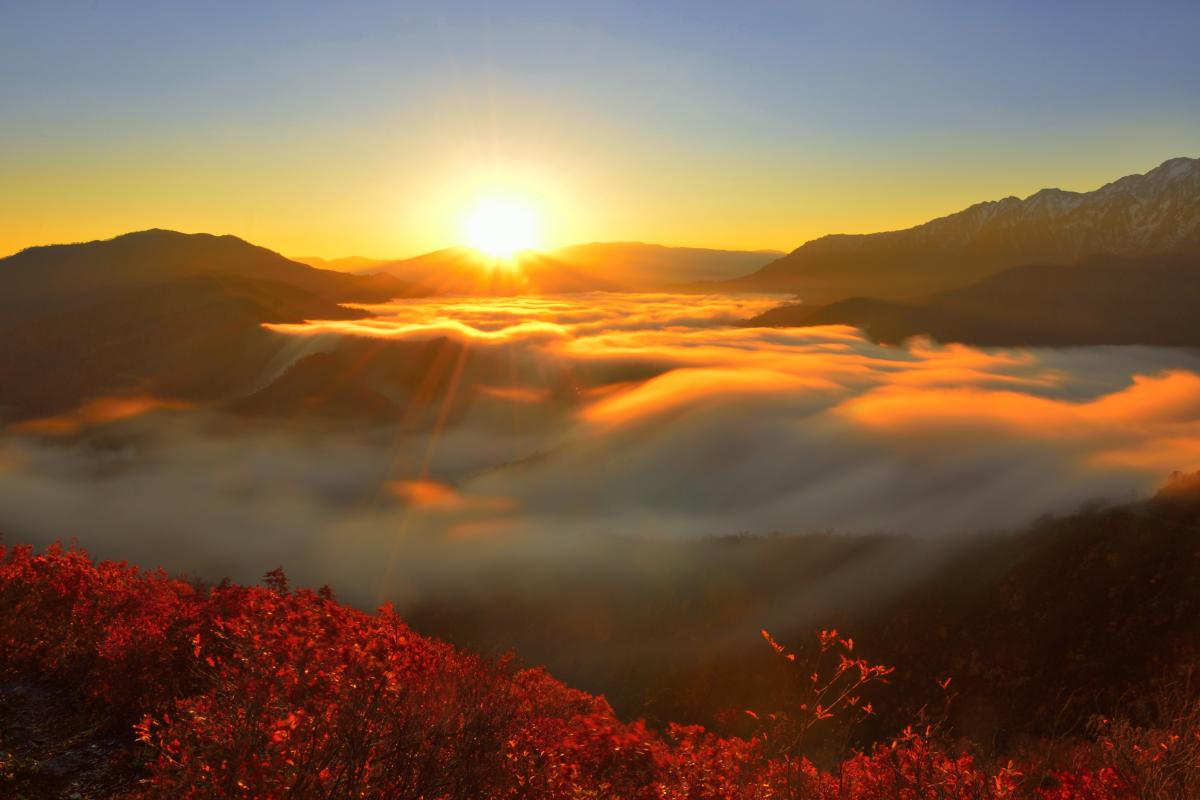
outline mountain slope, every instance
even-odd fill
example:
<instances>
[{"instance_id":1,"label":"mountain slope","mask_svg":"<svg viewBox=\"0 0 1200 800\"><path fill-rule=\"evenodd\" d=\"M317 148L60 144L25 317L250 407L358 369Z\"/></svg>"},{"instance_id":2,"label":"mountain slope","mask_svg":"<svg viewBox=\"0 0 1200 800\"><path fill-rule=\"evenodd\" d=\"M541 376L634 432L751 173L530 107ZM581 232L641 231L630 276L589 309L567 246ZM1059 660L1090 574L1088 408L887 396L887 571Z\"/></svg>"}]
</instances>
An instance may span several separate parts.
<instances>
[{"instance_id":1,"label":"mountain slope","mask_svg":"<svg viewBox=\"0 0 1200 800\"><path fill-rule=\"evenodd\" d=\"M456 586L432 591L405 614L418 629L433 630L464 647L495 653L513 651L572 683L603 693L620 713L691 722L711 721L722 709L767 708L794 676L775 670L775 656L757 634L765 626L781 641L803 643L816 625L853 633L864 651L897 668L880 715L898 726L923 706L940 710L945 699L931 675L953 676L955 723L982 737L1042 732L1073 715L1090 716L1181 657L1190 664L1200 643L1200 577L1200 481L1194 476L1174 476L1153 500L1089 507L1005 533L973 532L952 542L894 532L865 536L831 533L660 541L630 540L626 567L608 571L584 560L537 573L517 564L499 567L491 579L466 592ZM662 571L637 568L646 564L670 565ZM1044 706L1065 716L1029 712ZM844 580L845 592L831 589Z\"/></svg>"},{"instance_id":2,"label":"mountain slope","mask_svg":"<svg viewBox=\"0 0 1200 800\"><path fill-rule=\"evenodd\" d=\"M19 418L60 413L97 397L138 392L193 402L218 399L251 387L263 368L287 343L286 337L263 328L262 322L297 322L313 319L357 318L362 313L330 303L286 284L222 276L198 275L107 293L94 303L52 311L0 328L0 410Z\"/></svg>"},{"instance_id":3,"label":"mountain slope","mask_svg":"<svg viewBox=\"0 0 1200 800\"><path fill-rule=\"evenodd\" d=\"M0 261L0 394L0 414L17 419L54 415L106 395L147 394L188 402L224 399L254 388L260 372L287 342L287 337L262 328L264 323L297 323L312 319L349 319L367 315L339 303L382 301L412 289L388 276L359 276L310 268L234 237L154 230L128 234L105 241L32 248Z\"/></svg>"},{"instance_id":4,"label":"mountain slope","mask_svg":"<svg viewBox=\"0 0 1200 800\"><path fill-rule=\"evenodd\" d=\"M301 358L288 367L281 376L262 389L236 402L232 409L246 415L291 418L312 416L374 421L394 420L400 416L400 409L395 403L372 387L359 370L355 370L335 353L318 352Z\"/></svg>"},{"instance_id":5,"label":"mountain slope","mask_svg":"<svg viewBox=\"0 0 1200 800\"><path fill-rule=\"evenodd\" d=\"M750 275L722 284L727 289L795 292L806 302L822 304L863 294L890 300L907 300L966 285L1004 268L1033 263L1067 264L1097 254L1140 256L1169 252L1200 253L1200 159L1175 158L1143 175L1127 176L1085 194L1046 188L1022 200L1015 197L980 203L954 214L905 230L863 235L832 235L811 241Z\"/></svg>"},{"instance_id":6,"label":"mountain slope","mask_svg":"<svg viewBox=\"0 0 1200 800\"><path fill-rule=\"evenodd\" d=\"M475 636L521 633L540 644L561 627L558 655L627 658L669 633L693 632L653 665L645 700L619 716L606 698L575 689L510 657L491 659L422 635L388 605L371 615L335 602L331 591L291 590L281 568L264 575L265 586L208 585L115 562L94 562L79 549L0 548L0 729L5 733L4 797L370 797L523 798L604 797L721 800L776 797L1091 800L1194 798L1200 777L1196 731L1200 713L1193 668L1200 637L1200 513L1196 476L1177 476L1155 499L1046 519L1018 534L967 538L961 550L921 573L922 586L869 609L832 609L827 620L859 641L812 635L807 622L765 632L774 652L755 631L796 583L797 556L818 547L855 548L853 537L774 537L656 543L679 554L685 571L596 572L604 592L574 582L548 600L524 572L505 584L501 597L472 596ZM805 743L783 737L810 719L801 704L834 696L872 664L889 664L885 679L858 684L872 714L855 714L859 701L829 703ZM747 628L738 650L714 659L715 629ZM686 563L698 547L721 559L723 581ZM712 730L670 722L699 716ZM831 772L819 772L803 754L829 762ZM652 722L622 722L653 708ZM623 669L609 683L640 679Z\"/></svg>"},{"instance_id":7,"label":"mountain slope","mask_svg":"<svg viewBox=\"0 0 1200 800\"><path fill-rule=\"evenodd\" d=\"M30 248L0 261L0 391L0 415L16 420L58 415L105 396L148 395L183 402L221 401L255 389L261 373L288 342L287 337L263 328L263 323L299 323L312 319L354 319L368 314L339 303L382 301L413 290L390 276L364 276L314 269L232 236L175 233L169 230L145 230L104 241Z\"/></svg>"},{"instance_id":8,"label":"mountain slope","mask_svg":"<svg viewBox=\"0 0 1200 800\"><path fill-rule=\"evenodd\" d=\"M391 278L358 276L316 269L288 260L279 254L229 235L191 234L155 229L121 235L110 240L29 248L0 261L0 322L32 317L44 311L91 303L108 294L194 276L223 276L275 283L297 289L329 302L379 302L402 293L408 288Z\"/></svg>"},{"instance_id":9,"label":"mountain slope","mask_svg":"<svg viewBox=\"0 0 1200 800\"><path fill-rule=\"evenodd\" d=\"M988 346L1133 344L1167 346L1200 346L1200 325L1196 323L1200 299L1200 254L1130 258L1098 256L1074 265L1029 265L1007 269L963 288L940 293L927 301L907 303L876 298L856 297L822 306L800 304L780 306L745 322L750 326L804 326L842 324L857 326L876 341L897 342L915 335L929 335L938 340Z\"/></svg>"}]
</instances>

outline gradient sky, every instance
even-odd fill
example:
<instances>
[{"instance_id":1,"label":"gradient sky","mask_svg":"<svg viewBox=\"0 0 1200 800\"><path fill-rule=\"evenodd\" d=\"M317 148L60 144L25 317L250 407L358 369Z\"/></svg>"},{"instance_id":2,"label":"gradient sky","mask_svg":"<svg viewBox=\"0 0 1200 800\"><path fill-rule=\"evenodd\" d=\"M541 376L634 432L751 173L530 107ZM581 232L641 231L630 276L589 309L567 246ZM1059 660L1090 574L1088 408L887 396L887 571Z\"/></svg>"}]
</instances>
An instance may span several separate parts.
<instances>
[{"instance_id":1,"label":"gradient sky","mask_svg":"<svg viewBox=\"0 0 1200 800\"><path fill-rule=\"evenodd\" d=\"M99 238L150 227L235 234L291 255L400 257L460 242L460 218L476 196L501 192L524 196L545 213L545 245L595 240L638 240L718 247L790 249L820 234L902 228L980 201L1055 186L1082 191L1180 155L1200 156L1200 2L596 2L126 2L0 2L0 255L34 244Z\"/></svg>"}]
</instances>

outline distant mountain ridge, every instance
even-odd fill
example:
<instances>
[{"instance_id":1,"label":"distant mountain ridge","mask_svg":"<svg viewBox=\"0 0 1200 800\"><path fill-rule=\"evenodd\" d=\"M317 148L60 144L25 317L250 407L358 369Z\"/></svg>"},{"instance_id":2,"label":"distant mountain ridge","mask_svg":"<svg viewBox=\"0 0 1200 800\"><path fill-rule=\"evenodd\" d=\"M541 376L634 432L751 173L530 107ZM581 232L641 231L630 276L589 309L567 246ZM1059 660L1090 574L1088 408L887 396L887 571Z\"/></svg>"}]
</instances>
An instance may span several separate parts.
<instances>
[{"instance_id":1,"label":"distant mountain ridge","mask_svg":"<svg viewBox=\"0 0 1200 800\"><path fill-rule=\"evenodd\" d=\"M315 256L289 256L291 260L314 268L353 273L365 273L381 265L389 263L389 259L378 259L359 256L354 256L328 259Z\"/></svg>"},{"instance_id":2,"label":"distant mountain ridge","mask_svg":"<svg viewBox=\"0 0 1200 800\"><path fill-rule=\"evenodd\" d=\"M516 254L509 265L467 248L453 247L389 262L351 257L326 261L308 260L315 265L322 263L341 268L351 265L366 264L355 270L363 274L386 274L432 293L502 295L572 292L596 290L621 291L664 290L697 281L726 279L763 265L781 254L776 251L746 251L658 245L639 242L593 242L546 250L528 250Z\"/></svg>"},{"instance_id":3,"label":"distant mountain ridge","mask_svg":"<svg viewBox=\"0 0 1200 800\"><path fill-rule=\"evenodd\" d=\"M892 300L910 300L966 285L1006 268L1027 264L1068 264L1097 254L1138 257L1162 253L1200 253L1200 159L1175 157L1144 174L1126 176L1087 193L1045 188L1024 199L1012 197L975 204L959 212L904 230L862 235L832 235L813 240L751 274L722 284L724 289L794 292L806 303L821 304L863 295Z\"/></svg>"},{"instance_id":4,"label":"distant mountain ridge","mask_svg":"<svg viewBox=\"0 0 1200 800\"><path fill-rule=\"evenodd\" d=\"M186 402L229 402L253 396L238 409L261 415L361 410L364 416L385 413L398 398L410 397L415 374L407 366L442 350L394 347L381 375L360 375L359 364L376 361L373 341L339 359L318 358L264 382L267 366L289 361L290 338L263 324L363 317L370 312L344 305L434 294L510 295L600 290L645 291L680 289L690 276L727 274L770 258L771 253L664 247L639 243L596 243L517 255L514 266L459 247L394 262L363 261L372 274L316 269L235 237L151 229L93 242L29 248L0 261L0 419L24 419L61 413L99 396L137 393ZM798 292L805 303L782 306L746 322L750 325L856 325L880 341L900 341L915 334L979 345L1056 345L1125 344L1200 346L1200 160L1179 158L1084 194L1047 188L1027 198L985 203L901 232L819 238L738 281L688 282L693 289ZM338 376L339 394L313 393L320 376Z\"/></svg>"},{"instance_id":5,"label":"distant mountain ridge","mask_svg":"<svg viewBox=\"0 0 1200 800\"><path fill-rule=\"evenodd\" d=\"M319 300L330 306L343 302L379 302L403 293L408 287L387 276L360 276L313 268L290 260L273 251L232 236L217 236L205 233L189 234L160 229L151 229L91 242L32 247L0 260L0 325L42 313L107 300L112 294L197 276L226 277L244 281L264 281L309 294L314 306Z\"/></svg>"},{"instance_id":6,"label":"distant mountain ridge","mask_svg":"<svg viewBox=\"0 0 1200 800\"><path fill-rule=\"evenodd\" d=\"M559 261L581 268L601 268L610 265L627 276L625 280L653 283L669 283L726 278L767 263L784 254L777 250L736 250L658 245L641 242L593 242L564 247L551 251L550 255Z\"/></svg>"}]
</instances>

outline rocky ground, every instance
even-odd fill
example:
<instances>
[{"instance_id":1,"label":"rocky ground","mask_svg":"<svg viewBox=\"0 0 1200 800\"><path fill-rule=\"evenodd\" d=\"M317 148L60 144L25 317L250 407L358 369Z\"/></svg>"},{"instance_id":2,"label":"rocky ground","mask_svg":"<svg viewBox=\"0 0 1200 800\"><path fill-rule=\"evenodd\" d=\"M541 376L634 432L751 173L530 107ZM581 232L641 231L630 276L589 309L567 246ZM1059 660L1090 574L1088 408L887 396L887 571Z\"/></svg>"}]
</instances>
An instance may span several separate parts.
<instances>
[{"instance_id":1,"label":"rocky ground","mask_svg":"<svg viewBox=\"0 0 1200 800\"><path fill-rule=\"evenodd\" d=\"M44 798L63 798L67 800L92 800L120 795L135 789L143 773L130 731L99 728L80 724L81 717L69 696L53 687L33 681L7 679L0 682L0 795L11 800L40 800Z\"/></svg>"}]
</instances>

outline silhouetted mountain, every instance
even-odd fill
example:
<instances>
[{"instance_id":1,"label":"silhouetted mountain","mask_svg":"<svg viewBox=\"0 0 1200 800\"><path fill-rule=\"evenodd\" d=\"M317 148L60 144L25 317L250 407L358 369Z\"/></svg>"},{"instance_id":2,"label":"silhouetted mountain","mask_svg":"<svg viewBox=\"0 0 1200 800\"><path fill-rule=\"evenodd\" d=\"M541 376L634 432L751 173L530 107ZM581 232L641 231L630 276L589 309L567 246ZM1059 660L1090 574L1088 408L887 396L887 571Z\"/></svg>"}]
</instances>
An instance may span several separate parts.
<instances>
[{"instance_id":1,"label":"silhouetted mountain","mask_svg":"<svg viewBox=\"0 0 1200 800\"><path fill-rule=\"evenodd\" d=\"M328 259L314 256L302 257L291 256L290 259L299 263L319 269L333 270L338 272L359 273L366 273L388 263L388 259L378 259L356 256Z\"/></svg>"},{"instance_id":2,"label":"silhouetted mountain","mask_svg":"<svg viewBox=\"0 0 1200 800\"><path fill-rule=\"evenodd\" d=\"M420 291L432 294L496 296L605 290L618 290L630 288L617 281L591 270L577 268L555 261L550 255L535 251L524 251L515 255L512 260L499 259L469 248L454 247L436 251L400 261L390 262L377 268L378 272L418 287Z\"/></svg>"},{"instance_id":3,"label":"silhouetted mountain","mask_svg":"<svg viewBox=\"0 0 1200 800\"><path fill-rule=\"evenodd\" d=\"M1197 322L1200 305L1200 254L1134 258L1095 257L1073 266L1035 265L1010 268L962 289L944 292L923 303L904 303L873 298L853 298L822 306L800 304L777 307L746 322L752 326L805 326L839 324L855 325L877 341L896 342L921 333L939 340L981 345L1051 345L1130 344L1174 346L1200 346L1200 326Z\"/></svg>"},{"instance_id":4,"label":"silhouetted mountain","mask_svg":"<svg viewBox=\"0 0 1200 800\"><path fill-rule=\"evenodd\" d=\"M0 414L12 421L56 417L104 397L148 396L174 402L216 404L242 413L278 418L321 417L390 422L412 429L427 427L440 417L453 420L490 387L505 387L511 378L508 367L446 339L407 343L349 336L322 347L327 353L297 352L298 339L266 328L263 323L295 323L316 319L352 319L367 312L339 305L340 300L384 300L401 290L408 296L420 291L474 291L486 294L526 292L531 279L547 292L618 287L529 252L521 256L521 271L484 261L474 251L448 250L415 260L414 274L436 274L443 284L418 289L389 275L363 276L312 269L235 238L148 231L103 242L30 249L0 262L0 339ZM554 398L574 396L561 380L545 388Z\"/></svg>"},{"instance_id":5,"label":"silhouetted mountain","mask_svg":"<svg viewBox=\"0 0 1200 800\"><path fill-rule=\"evenodd\" d=\"M403 293L409 288L386 276L357 276L326 270L319 270L291 261L272 251L231 236L191 234L155 229L122 235L109 240L29 248L0 261L0 324L38 315L46 311L89 304L114 293L193 276L220 276L268 282L302 291L328 302L379 302Z\"/></svg>"},{"instance_id":6,"label":"silhouetted mountain","mask_svg":"<svg viewBox=\"0 0 1200 800\"><path fill-rule=\"evenodd\" d=\"M189 401L219 400L252 389L261 370L286 343L286 338L263 328L263 324L363 317L365 312L338 305L342 302L378 302L412 290L390 276L361 276L314 269L234 237L149 230L96 242L31 248L0 261L0 336L6 344L0 354L0 410L17 418L57 414L99 396L136 392Z\"/></svg>"},{"instance_id":7,"label":"silhouetted mountain","mask_svg":"<svg viewBox=\"0 0 1200 800\"><path fill-rule=\"evenodd\" d=\"M1132 257L1171 252L1200 253L1200 159L1175 158L1143 175L1131 175L1084 194L1046 188L1022 200L1014 197L977 204L957 213L905 230L865 235L833 235L813 240L750 275L722 284L725 289L795 292L807 303L823 304L856 296L872 296L892 300L908 300L967 285L1004 268L1033 263L1067 264L1093 255L1108 254Z\"/></svg>"},{"instance_id":8,"label":"silhouetted mountain","mask_svg":"<svg viewBox=\"0 0 1200 800\"><path fill-rule=\"evenodd\" d=\"M549 251L525 251L517 254L510 263L467 248L450 248L407 259L374 265L368 271L385 273L434 293L500 295L588 291L593 290L628 291L658 290L698 280L727 278L770 261L777 254L771 251L734 251L666 246L633 242L579 244Z\"/></svg>"},{"instance_id":9,"label":"silhouetted mountain","mask_svg":"<svg viewBox=\"0 0 1200 800\"><path fill-rule=\"evenodd\" d=\"M758 268L783 254L776 251L743 251L685 247L674 247L636 242L599 242L562 247L547 254L555 261L581 269L604 270L621 277L621 281L639 285L657 286L700 280L720 280L743 274L745 270Z\"/></svg>"},{"instance_id":10,"label":"silhouetted mountain","mask_svg":"<svg viewBox=\"0 0 1200 800\"><path fill-rule=\"evenodd\" d=\"M196 275L106 294L95 303L53 311L0 328L0 407L19 418L63 412L92 398L113 394L136 392L192 401L213 400L250 389L263 366L287 343L286 337L262 328L262 323L359 317L362 313L322 300L286 284L215 275Z\"/></svg>"}]
</instances>

